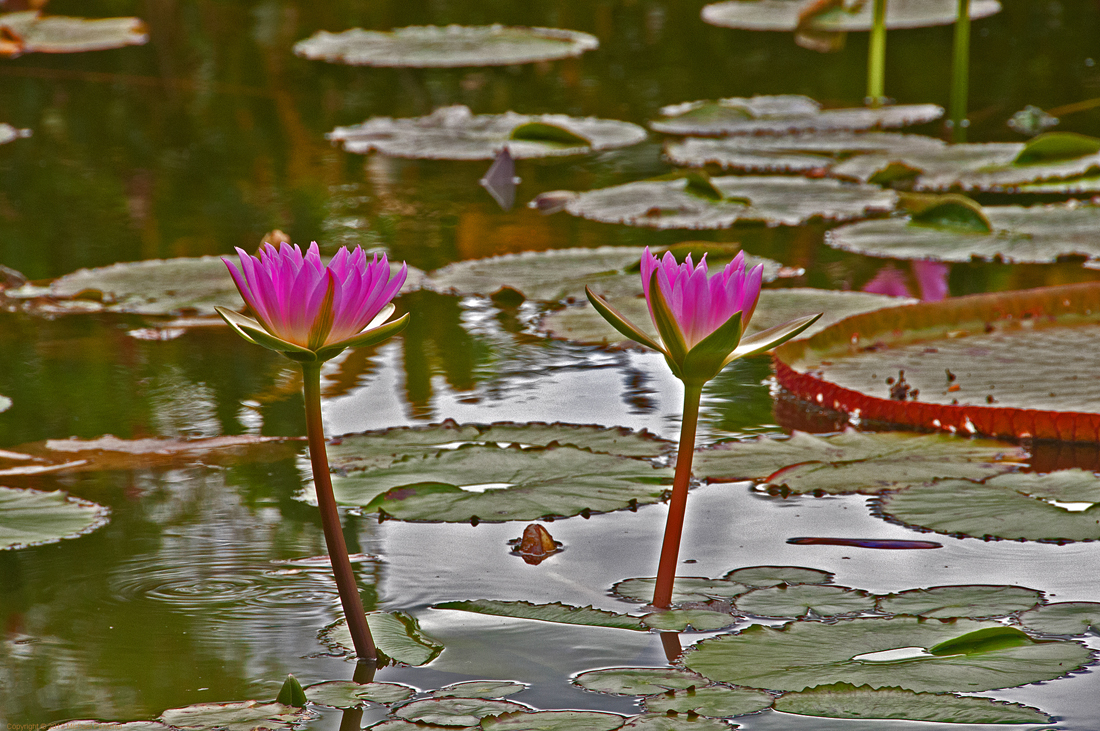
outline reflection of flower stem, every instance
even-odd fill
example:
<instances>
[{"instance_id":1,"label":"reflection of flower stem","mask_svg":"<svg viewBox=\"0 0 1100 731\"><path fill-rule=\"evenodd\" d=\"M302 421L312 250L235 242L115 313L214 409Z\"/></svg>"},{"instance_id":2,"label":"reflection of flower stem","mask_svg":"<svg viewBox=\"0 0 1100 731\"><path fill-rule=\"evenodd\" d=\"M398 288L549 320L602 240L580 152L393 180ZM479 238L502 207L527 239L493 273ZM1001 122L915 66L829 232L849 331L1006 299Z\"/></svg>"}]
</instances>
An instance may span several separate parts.
<instances>
[{"instance_id":1,"label":"reflection of flower stem","mask_svg":"<svg viewBox=\"0 0 1100 731\"><path fill-rule=\"evenodd\" d=\"M950 125L952 132L952 142L958 143L966 141L968 82L970 20L970 0L958 0L958 14L955 26L951 97L950 102Z\"/></svg>"},{"instance_id":2,"label":"reflection of flower stem","mask_svg":"<svg viewBox=\"0 0 1100 731\"><path fill-rule=\"evenodd\" d=\"M886 0L874 0L873 11L873 21L869 45L867 99L871 107L876 108L882 105L885 97L884 92L886 34L885 16L886 12Z\"/></svg>"},{"instance_id":3,"label":"reflection of flower stem","mask_svg":"<svg viewBox=\"0 0 1100 731\"><path fill-rule=\"evenodd\" d=\"M342 715L339 731L360 731L363 714L363 707L361 705L355 708L345 709ZM365 684L373 682L377 668L375 662L357 662L356 668L353 674L352 682L359 684Z\"/></svg>"},{"instance_id":4,"label":"reflection of flower stem","mask_svg":"<svg viewBox=\"0 0 1100 731\"><path fill-rule=\"evenodd\" d=\"M682 647L680 643L678 632L670 632L666 631L660 633L661 642L667 661L671 665L682 656Z\"/></svg>"},{"instance_id":5,"label":"reflection of flower stem","mask_svg":"<svg viewBox=\"0 0 1100 731\"><path fill-rule=\"evenodd\" d=\"M659 608L667 608L671 602L685 513L702 389L702 384L685 383L684 404L680 439L672 491L652 605Z\"/></svg>"},{"instance_id":6,"label":"reflection of flower stem","mask_svg":"<svg viewBox=\"0 0 1100 731\"><path fill-rule=\"evenodd\" d=\"M321 408L320 379L321 364L317 362L302 362L304 385L305 405L309 450L317 498L327 547L344 613L357 656L363 660L373 661L377 659L375 647L364 612L342 532L341 525L332 487L326 450Z\"/></svg>"}]
</instances>

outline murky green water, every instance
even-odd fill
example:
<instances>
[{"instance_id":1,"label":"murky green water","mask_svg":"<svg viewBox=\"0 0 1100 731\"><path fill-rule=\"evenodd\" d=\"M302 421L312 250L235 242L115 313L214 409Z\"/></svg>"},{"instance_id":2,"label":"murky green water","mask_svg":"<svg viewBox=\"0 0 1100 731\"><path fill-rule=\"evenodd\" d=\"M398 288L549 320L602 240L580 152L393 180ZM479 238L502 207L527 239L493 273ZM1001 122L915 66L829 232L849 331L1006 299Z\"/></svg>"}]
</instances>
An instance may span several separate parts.
<instances>
[{"instance_id":1,"label":"murky green water","mask_svg":"<svg viewBox=\"0 0 1100 731\"><path fill-rule=\"evenodd\" d=\"M477 112L559 112L645 122L663 105L696 99L801 92L831 105L856 105L863 96L867 38L853 34L840 54L821 55L795 47L790 36L706 27L697 17L701 2L351 2L52 1L53 13L142 16L151 31L147 46L84 54L0 59L0 121L33 129L33 137L0 147L0 263L37 280L114 262L252 250L265 232L279 227L299 242L380 247L422 269L511 251L615 244L662 245L690 238L742 242L747 250L808 272L786 283L833 289L862 287L883 263L825 249L820 226L711 232L654 232L497 207L477 182L488 164L406 161L347 154L325 141L326 131L376 115L413 116L445 104L464 103ZM50 546L0 553L0 722L42 725L73 718L136 719L195 702L273 697L288 671L306 682L351 678L352 664L326 653L315 632L338 616L335 589L324 571L279 574L280 560L325 553L316 511L295 498L309 479L303 448L291 447L265 460L5 478L0 485L66 491L111 507L112 522L92 535ZM467 678L512 678L532 684L517 700L543 708L588 708L633 713L632 699L587 693L567 684L568 675L600 666L665 664L658 635L474 617L428 609L433 602L480 597L568 603L628 611L607 589L623 577L652 575L665 508L651 507L548 525L567 550L536 568L507 553L523 525L414 525L350 516L344 530L352 551L367 554L358 572L367 608L406 609L448 648L427 668L382 669L377 678L429 688ZM682 392L658 357L547 341L528 334L538 309L417 291L398 302L415 317L406 334L375 350L351 353L324 372L326 428L331 435L453 418L459 422L558 421L628 426L675 438ZM46 439L240 434L303 435L302 401L293 367L219 328L194 329L176 340L149 343L126 335L140 318L72 315L51 320L0 313L0 391L14 402L0 417L0 449ZM694 494L682 557L697 562L689 573L714 576L741 565L790 564L833 570L842 584L879 592L950 583L1010 583L1042 589L1059 601L1100 600L1093 578L1100 563L1095 543L1064 546L945 540L945 550L895 553L786 545L793 535L914 536L869 516L862 497L778 500L735 484L704 487ZM1100 96L1100 7L1089 1L1006 0L1003 14L974 23L971 140L1016 140L1003 121L1027 104L1050 108ZM579 59L507 68L426 71L341 67L295 58L289 46L319 29L491 22L566 27L597 34L602 48ZM807 427L809 418L788 407L774 412L766 359L731 367L705 393L701 441ZM656 138L636 147L586 157L517 163L520 203L545 190L601 187L666 172ZM889 35L886 89L899 103L947 102L952 29L932 28ZM952 295L1094 279L1098 275L1072 263L1048 266L955 265L948 279ZM996 694L1070 718L1066 729L1098 724L1094 673ZM740 721L746 729L850 727L767 715ZM1100 136L1100 109L1066 115L1058 129ZM316 728L336 728L337 712L312 722Z\"/></svg>"}]
</instances>

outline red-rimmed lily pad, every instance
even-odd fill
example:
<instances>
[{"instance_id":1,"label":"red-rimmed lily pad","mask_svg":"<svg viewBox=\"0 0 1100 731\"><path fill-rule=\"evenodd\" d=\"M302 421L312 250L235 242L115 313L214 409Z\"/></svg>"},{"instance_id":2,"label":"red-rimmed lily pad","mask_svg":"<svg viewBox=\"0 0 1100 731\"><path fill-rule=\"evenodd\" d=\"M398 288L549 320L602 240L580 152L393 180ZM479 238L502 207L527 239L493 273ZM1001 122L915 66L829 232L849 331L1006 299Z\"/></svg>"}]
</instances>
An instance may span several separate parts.
<instances>
[{"instance_id":1,"label":"red-rimmed lily pad","mask_svg":"<svg viewBox=\"0 0 1100 731\"><path fill-rule=\"evenodd\" d=\"M672 601L675 605L691 602L703 602L713 599L726 599L740 595L751 589L746 585L724 579L714 579L703 577L690 577L678 576L675 580ZM640 602L648 602L653 598L656 578L631 578L615 583L611 591L619 597Z\"/></svg>"},{"instance_id":2,"label":"red-rimmed lily pad","mask_svg":"<svg viewBox=\"0 0 1100 731\"><path fill-rule=\"evenodd\" d=\"M896 203L896 193L874 186L823 179L819 180L788 176L725 176L709 178L709 187L722 196L698 194L687 177L665 180L640 181L581 193L567 203L564 210L573 215L596 221L660 229L718 229L730 227L739 222L760 222L773 226L783 225L794 226L818 219L834 222L851 221L880 215L893 209Z\"/></svg>"},{"instance_id":3,"label":"red-rimmed lily pad","mask_svg":"<svg viewBox=\"0 0 1100 731\"><path fill-rule=\"evenodd\" d=\"M731 0L705 6L702 11L703 20L713 25L739 29L769 31L793 31L800 25L800 16L815 4L810 0ZM887 29L901 29L953 24L957 19L958 7L955 0L890 0L885 20ZM843 31L869 31L872 25L872 2L834 3L831 9L817 14L812 23L813 30L838 32ZM973 0L968 7L971 19L978 19L1000 12L1001 6L997 0Z\"/></svg>"},{"instance_id":4,"label":"red-rimmed lily pad","mask_svg":"<svg viewBox=\"0 0 1100 731\"><path fill-rule=\"evenodd\" d=\"M671 715L682 713L699 715L714 718L727 718L755 713L770 707L775 699L768 693L760 690L741 688L737 689L719 685L713 685L701 688L677 690L671 693L647 696L642 702L644 710L651 713L665 713Z\"/></svg>"},{"instance_id":5,"label":"red-rimmed lily pad","mask_svg":"<svg viewBox=\"0 0 1100 731\"><path fill-rule=\"evenodd\" d=\"M972 619L1005 616L1033 608L1043 600L1043 592L1023 587L1007 585L960 585L934 587L926 589L914 589L878 597L877 606L880 611L892 614L904 614L941 619L964 617Z\"/></svg>"},{"instance_id":6,"label":"red-rimmed lily pad","mask_svg":"<svg viewBox=\"0 0 1100 731\"><path fill-rule=\"evenodd\" d=\"M415 693L415 689L409 686L390 683L358 683L351 681L329 681L312 685L304 689L306 696L311 703L344 709L361 707L369 702L389 705L406 700Z\"/></svg>"},{"instance_id":7,"label":"red-rimmed lily pad","mask_svg":"<svg viewBox=\"0 0 1100 731\"><path fill-rule=\"evenodd\" d=\"M120 48L125 46L146 44L149 38L145 25L138 17L86 18L44 15L34 10L0 14L0 56L12 57L32 52L51 53L71 53Z\"/></svg>"},{"instance_id":8,"label":"red-rimmed lily pad","mask_svg":"<svg viewBox=\"0 0 1100 731\"><path fill-rule=\"evenodd\" d=\"M435 605L434 609L455 610L505 617L517 618L576 625L605 627L641 631L645 631L647 627L640 618L599 609L566 605L559 602L547 604L535 604L523 601L469 600L443 602Z\"/></svg>"},{"instance_id":9,"label":"red-rimmed lily pad","mask_svg":"<svg viewBox=\"0 0 1100 731\"><path fill-rule=\"evenodd\" d=\"M52 543L85 535L106 524L109 520L110 510L103 506L83 499L72 497L61 491L46 492L37 490L0 487L0 550L18 549Z\"/></svg>"},{"instance_id":10,"label":"red-rimmed lily pad","mask_svg":"<svg viewBox=\"0 0 1100 731\"><path fill-rule=\"evenodd\" d=\"M282 729L289 729L304 720L306 714L305 710L277 703L265 703L253 700L227 703L205 703L167 710L162 713L158 720L173 727L183 729L200 729L214 731L257 731L261 730L278 731Z\"/></svg>"},{"instance_id":11,"label":"red-rimmed lily pad","mask_svg":"<svg viewBox=\"0 0 1100 731\"><path fill-rule=\"evenodd\" d=\"M675 690L702 687L708 684L707 680L699 675L676 667L623 667L595 670L582 673L573 678L573 683L587 690L616 695L643 696Z\"/></svg>"},{"instance_id":12,"label":"red-rimmed lily pad","mask_svg":"<svg viewBox=\"0 0 1100 731\"><path fill-rule=\"evenodd\" d=\"M483 718L499 716L506 713L525 712L531 711L529 707L514 702L494 699L449 697L418 700L398 707L391 713L398 718L419 724L453 727L473 726L479 724Z\"/></svg>"},{"instance_id":13,"label":"red-rimmed lily pad","mask_svg":"<svg viewBox=\"0 0 1100 731\"><path fill-rule=\"evenodd\" d=\"M1041 606L1023 613L1019 617L1020 624L1027 629L1045 634L1060 635L1082 635L1090 631L1097 632L1100 628L1100 603L1090 602L1065 602Z\"/></svg>"},{"instance_id":14,"label":"red-rimmed lily pad","mask_svg":"<svg viewBox=\"0 0 1100 731\"><path fill-rule=\"evenodd\" d=\"M723 720L693 715L641 714L631 718L628 722L621 727L621 731L730 731L731 726Z\"/></svg>"},{"instance_id":15,"label":"red-rimmed lily pad","mask_svg":"<svg viewBox=\"0 0 1100 731\"><path fill-rule=\"evenodd\" d=\"M528 686L524 683L512 681L482 680L480 681L464 681L446 686L430 692L433 697L442 698L446 697L496 699L505 697L525 690Z\"/></svg>"},{"instance_id":16,"label":"red-rimmed lily pad","mask_svg":"<svg viewBox=\"0 0 1100 731\"><path fill-rule=\"evenodd\" d=\"M540 711L532 713L511 713L484 719L481 723L481 731L613 731L624 724L626 717L616 714L594 711L568 711Z\"/></svg>"},{"instance_id":17,"label":"red-rimmed lily pad","mask_svg":"<svg viewBox=\"0 0 1100 731\"><path fill-rule=\"evenodd\" d=\"M723 578L727 580L734 581L754 587L761 587L776 586L782 584L792 585L803 584L826 584L832 581L833 576L831 572L804 567L790 566L753 566L734 569L727 573Z\"/></svg>"},{"instance_id":18,"label":"red-rimmed lily pad","mask_svg":"<svg viewBox=\"0 0 1100 731\"><path fill-rule=\"evenodd\" d=\"M492 160L505 146L513 159L520 159L581 154L632 145L645 140L646 130L634 124L613 120L571 117L559 114L527 115L514 113L474 115L465 105L438 108L425 117L405 118L375 117L357 125L336 128L327 135L330 140L341 142L346 151L363 154L375 151L394 157L449 160Z\"/></svg>"},{"instance_id":19,"label":"red-rimmed lily pad","mask_svg":"<svg viewBox=\"0 0 1100 731\"><path fill-rule=\"evenodd\" d=\"M778 383L789 391L820 406L878 421L973 434L1100 442L1100 377L1092 366L1094 350L1100 346L1100 284L1090 283L955 298L883 310L849 318L807 339L788 343L775 350ZM899 384L898 371L904 371L905 384Z\"/></svg>"},{"instance_id":20,"label":"red-rimmed lily pad","mask_svg":"<svg viewBox=\"0 0 1100 731\"><path fill-rule=\"evenodd\" d=\"M788 617L793 618L811 615L826 617L873 611L875 607L875 598L864 591L841 586L814 584L791 585L781 584L777 586L758 588L736 598L734 604L739 611L756 616L769 617Z\"/></svg>"},{"instance_id":21,"label":"red-rimmed lily pad","mask_svg":"<svg viewBox=\"0 0 1100 731\"><path fill-rule=\"evenodd\" d=\"M434 68L513 65L578 56L599 46L597 38L589 34L570 30L537 27L475 26L412 26L386 31L373 31L356 28L337 33L319 31L309 38L294 44L294 53L306 58L344 64L383 67L409 67Z\"/></svg>"}]
</instances>

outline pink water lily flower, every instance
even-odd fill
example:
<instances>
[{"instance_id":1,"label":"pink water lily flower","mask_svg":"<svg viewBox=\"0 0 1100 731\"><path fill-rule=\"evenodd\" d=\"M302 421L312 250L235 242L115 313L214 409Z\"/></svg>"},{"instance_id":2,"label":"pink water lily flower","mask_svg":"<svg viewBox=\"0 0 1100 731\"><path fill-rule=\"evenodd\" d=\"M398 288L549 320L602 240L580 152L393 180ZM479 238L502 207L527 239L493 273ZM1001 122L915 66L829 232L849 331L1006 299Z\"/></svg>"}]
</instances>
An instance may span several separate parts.
<instances>
[{"instance_id":1,"label":"pink water lily flower","mask_svg":"<svg viewBox=\"0 0 1100 731\"><path fill-rule=\"evenodd\" d=\"M395 308L391 301L403 285L407 275L406 264L392 277L388 257L375 254L370 262L359 246L350 252L343 246L326 266L321 260L317 244L313 242L304 255L298 246L284 243L277 249L272 244L263 244L257 258L238 248L240 268L228 259L223 259L254 319L221 307L216 310L242 337L300 361L321 361L330 359L347 348L376 344L406 327L408 315L387 323Z\"/></svg>"}]
</instances>

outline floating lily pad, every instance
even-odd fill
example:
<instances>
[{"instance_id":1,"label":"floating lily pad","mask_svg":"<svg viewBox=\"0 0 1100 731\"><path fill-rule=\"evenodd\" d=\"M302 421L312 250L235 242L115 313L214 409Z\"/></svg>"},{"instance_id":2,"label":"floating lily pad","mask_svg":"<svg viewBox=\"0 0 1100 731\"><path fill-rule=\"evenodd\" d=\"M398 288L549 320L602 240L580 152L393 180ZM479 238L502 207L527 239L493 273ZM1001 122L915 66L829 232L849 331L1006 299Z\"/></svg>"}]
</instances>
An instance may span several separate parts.
<instances>
[{"instance_id":1,"label":"floating lily pad","mask_svg":"<svg viewBox=\"0 0 1100 731\"><path fill-rule=\"evenodd\" d=\"M0 45L0 56L16 56L31 52L54 53L69 53L120 48L125 46L145 44L149 38L145 24L137 17L98 18L94 19L60 16L47 16L33 10L9 13L0 14L0 37L5 38L5 44Z\"/></svg>"},{"instance_id":2,"label":"floating lily pad","mask_svg":"<svg viewBox=\"0 0 1100 731\"><path fill-rule=\"evenodd\" d=\"M785 694L775 701L776 711L811 716L845 719L896 719L975 724L1046 723L1052 719L1037 709L1018 704L977 697L967 697L945 694L920 693L894 688L873 689L867 686L856 687L848 683L837 683Z\"/></svg>"},{"instance_id":3,"label":"floating lily pad","mask_svg":"<svg viewBox=\"0 0 1100 731\"><path fill-rule=\"evenodd\" d=\"M1096 632L1100 629L1100 603L1090 602L1066 602L1046 605L1024 612L1019 617L1020 624L1028 629L1046 634L1067 635L1082 635L1089 631Z\"/></svg>"},{"instance_id":4,"label":"floating lily pad","mask_svg":"<svg viewBox=\"0 0 1100 731\"><path fill-rule=\"evenodd\" d=\"M679 690L669 694L651 695L642 700L643 707L647 712L656 713L676 714L680 713L693 714L714 718L725 718L755 713L771 706L774 698L764 691L749 689L736 689L723 686L710 686L688 690Z\"/></svg>"},{"instance_id":5,"label":"floating lily pad","mask_svg":"<svg viewBox=\"0 0 1100 731\"><path fill-rule=\"evenodd\" d=\"M644 615L641 619L645 626L664 631L684 632L690 627L695 631L709 631L722 629L731 625L739 620L727 613L700 609L673 609Z\"/></svg>"},{"instance_id":6,"label":"floating lily pad","mask_svg":"<svg viewBox=\"0 0 1100 731\"><path fill-rule=\"evenodd\" d=\"M800 15L807 9L805 0L756 0L752 2L732 0L705 6L702 11L702 20L713 25L738 29L772 31L794 31L799 25ZM958 11L956 0L891 0L885 20L887 29L901 29L953 24L956 20ZM816 15L811 28L821 31L869 31L872 25L872 3L852 3L851 11L839 6ZM1001 6L997 0L972 0L968 6L971 19L978 19L1000 12Z\"/></svg>"},{"instance_id":7,"label":"floating lily pad","mask_svg":"<svg viewBox=\"0 0 1100 731\"><path fill-rule=\"evenodd\" d=\"M415 118L376 117L354 126L338 127L327 135L329 139L341 142L348 152L364 154L374 151L395 157L450 160L492 160L505 145L513 159L521 159L581 154L632 145L645 140L646 130L631 123L593 118L577 118L559 114L525 115L514 113L475 115L464 105L439 108L427 116ZM538 135L530 131L537 124Z\"/></svg>"},{"instance_id":8,"label":"floating lily pad","mask_svg":"<svg viewBox=\"0 0 1100 731\"><path fill-rule=\"evenodd\" d=\"M330 681L312 685L304 689L308 700L315 704L344 709L361 707L368 701L387 705L407 700L415 693L415 689L404 685L389 683L358 683L351 681Z\"/></svg>"},{"instance_id":9,"label":"floating lily pad","mask_svg":"<svg viewBox=\"0 0 1100 731\"><path fill-rule=\"evenodd\" d=\"M448 609L507 617L529 619L566 624L607 627L643 631L647 628L640 618L590 607L575 607L558 602L547 604L536 604L522 601L470 600L445 602L434 605L435 609Z\"/></svg>"},{"instance_id":10,"label":"floating lily pad","mask_svg":"<svg viewBox=\"0 0 1100 731\"><path fill-rule=\"evenodd\" d=\"M672 603L679 604L687 602L703 602L715 598L728 598L737 596L751 590L747 585L723 579L713 579L702 577L683 577L679 576L675 578ZM631 578L616 583L612 588L613 593L623 598L641 602L649 602L653 597L656 578Z\"/></svg>"},{"instance_id":11,"label":"floating lily pad","mask_svg":"<svg viewBox=\"0 0 1100 731\"><path fill-rule=\"evenodd\" d=\"M356 28L339 33L319 31L309 38L294 44L294 53L309 59L352 65L432 68L511 65L578 56L599 46L597 38L585 33L568 30L536 27L474 26L412 26L386 31L370 31Z\"/></svg>"},{"instance_id":12,"label":"floating lily pad","mask_svg":"<svg viewBox=\"0 0 1100 731\"><path fill-rule=\"evenodd\" d=\"M669 667L658 668L638 667L625 667L590 671L577 675L572 682L588 690L616 695L645 696L674 690L701 687L707 684L707 680L699 675L682 669Z\"/></svg>"},{"instance_id":13,"label":"floating lily pad","mask_svg":"<svg viewBox=\"0 0 1100 731\"><path fill-rule=\"evenodd\" d=\"M183 729L203 729L227 731L255 731L265 729L273 731L290 728L302 721L305 714L304 710L277 703L263 703L259 701L252 700L232 703L203 703L164 711L159 718L164 724Z\"/></svg>"},{"instance_id":14,"label":"floating lily pad","mask_svg":"<svg viewBox=\"0 0 1100 731\"><path fill-rule=\"evenodd\" d=\"M484 719L481 724L482 731L612 731L621 727L626 720L625 716L595 711L540 711L533 713L515 713Z\"/></svg>"},{"instance_id":15,"label":"floating lily pad","mask_svg":"<svg viewBox=\"0 0 1100 731\"><path fill-rule=\"evenodd\" d=\"M432 697L442 698L446 697L494 699L502 698L525 690L528 686L523 683L512 681L465 681L448 685L431 692Z\"/></svg>"},{"instance_id":16,"label":"floating lily pad","mask_svg":"<svg viewBox=\"0 0 1100 731\"><path fill-rule=\"evenodd\" d=\"M864 591L834 585L807 584L790 586L781 584L777 586L755 589L737 598L734 603L739 611L758 616L769 617L800 617L810 614L824 617L873 611L875 607L875 599Z\"/></svg>"},{"instance_id":17,"label":"floating lily pad","mask_svg":"<svg viewBox=\"0 0 1100 731\"><path fill-rule=\"evenodd\" d=\"M815 622L792 622L780 630L754 624L738 634L704 640L683 657L686 667L716 681L751 687L796 691L824 684L842 682L878 688L896 687L921 692L974 692L1052 679L1082 668L1091 661L1091 651L1074 641L1034 643L973 653L935 656L926 651L939 643L977 631L1004 627L995 623L958 620L952 624L898 616L890 619L869 618L845 620L830 624ZM898 660L893 650L917 648L911 659Z\"/></svg>"},{"instance_id":18,"label":"floating lily pad","mask_svg":"<svg viewBox=\"0 0 1100 731\"><path fill-rule=\"evenodd\" d=\"M370 731L423 731L426 726L399 719L387 719L366 728ZM475 731L479 728L476 726L461 727L463 731Z\"/></svg>"},{"instance_id":19,"label":"floating lily pad","mask_svg":"<svg viewBox=\"0 0 1100 731\"><path fill-rule=\"evenodd\" d=\"M429 724L448 727L477 725L483 718L499 716L504 713L527 712L529 708L521 704L508 701L473 698L448 697L419 700L402 706L392 711L394 716L418 724Z\"/></svg>"},{"instance_id":20,"label":"floating lily pad","mask_svg":"<svg viewBox=\"0 0 1100 731\"><path fill-rule=\"evenodd\" d=\"M0 487L0 550L18 549L57 542L62 540L79 537L95 530L108 522L110 510L103 506L83 499L72 497L61 491L46 492L35 490Z\"/></svg>"},{"instance_id":21,"label":"floating lily pad","mask_svg":"<svg viewBox=\"0 0 1100 731\"><path fill-rule=\"evenodd\" d=\"M62 729L74 729L78 731L171 731L172 727L155 721L109 722L94 720L75 720L56 724L46 727L46 731L62 731Z\"/></svg>"},{"instance_id":22,"label":"floating lily pad","mask_svg":"<svg viewBox=\"0 0 1100 731\"><path fill-rule=\"evenodd\" d=\"M747 441L726 443L714 448L697 452L694 462L694 473L712 482L760 480L793 493L837 494L852 493L874 494L886 490L948 477L984 478L1012 469L1014 463L1026 458L1025 451L999 442L966 439L944 435L918 435L892 432L864 433L850 429L841 434L823 437L797 432L788 439L761 437Z\"/></svg>"},{"instance_id":23,"label":"floating lily pad","mask_svg":"<svg viewBox=\"0 0 1100 731\"><path fill-rule=\"evenodd\" d=\"M766 587L784 584L790 585L809 584L825 584L832 581L833 576L831 572L802 567L788 566L756 566L736 569L727 573L723 578L727 580L741 583L753 587Z\"/></svg>"},{"instance_id":24,"label":"floating lily pad","mask_svg":"<svg viewBox=\"0 0 1100 731\"><path fill-rule=\"evenodd\" d=\"M453 522L525 520L611 511L660 501L671 481L671 469L653 467L647 462L567 447L531 448L527 449L471 446L394 464L388 467L333 479L337 502L380 512L399 520Z\"/></svg>"},{"instance_id":25,"label":"floating lily pad","mask_svg":"<svg viewBox=\"0 0 1100 731\"><path fill-rule=\"evenodd\" d=\"M1043 600L1043 592L1018 586L995 586L969 585L965 586L945 586L910 590L878 597L878 607L880 611L893 614L906 614L939 619L962 617L979 618L1005 616L1034 607Z\"/></svg>"},{"instance_id":26,"label":"floating lily pad","mask_svg":"<svg viewBox=\"0 0 1100 731\"><path fill-rule=\"evenodd\" d=\"M402 611L391 612L373 611L366 613L368 625L378 650L395 662L416 666L424 665L437 657L444 648L442 644L424 633L415 618ZM353 644L345 619L341 619L322 630L320 637L324 643L349 655L354 655Z\"/></svg>"},{"instance_id":27,"label":"floating lily pad","mask_svg":"<svg viewBox=\"0 0 1100 731\"><path fill-rule=\"evenodd\" d=\"M965 262L974 259L1038 263L1054 262L1060 257L1075 255L1100 259L1100 205L1074 203L1033 207L991 206L982 209L995 230L989 233L964 232L940 226L917 225L908 217L862 222L833 229L826 233L826 243L835 248L873 256L894 258Z\"/></svg>"},{"instance_id":28,"label":"floating lily pad","mask_svg":"<svg viewBox=\"0 0 1100 731\"><path fill-rule=\"evenodd\" d=\"M882 496L878 509L885 518L937 532L987 538L1057 542L1100 540L1100 479L1092 473L1079 470L1067 470L1043 475L1024 473L1002 475L981 483L964 480L947 480ZM949 511L942 506L952 505Z\"/></svg>"},{"instance_id":29,"label":"floating lily pad","mask_svg":"<svg viewBox=\"0 0 1100 731\"><path fill-rule=\"evenodd\" d=\"M631 718L625 725L621 727L622 731L730 731L731 727L726 721L700 716L690 716L655 714L642 714Z\"/></svg>"},{"instance_id":30,"label":"floating lily pad","mask_svg":"<svg viewBox=\"0 0 1100 731\"><path fill-rule=\"evenodd\" d=\"M739 222L763 222L769 225L800 225L816 218L834 222L862 219L893 210L897 193L872 186L825 179L817 180L786 176L725 176L710 178L710 182L724 197L718 200L690 193L687 178L670 180L637 182L581 193L566 204L565 209L570 214L597 221L663 229L713 229L728 228Z\"/></svg>"},{"instance_id":31,"label":"floating lily pad","mask_svg":"<svg viewBox=\"0 0 1100 731\"><path fill-rule=\"evenodd\" d=\"M746 334L752 334L808 314L823 312L823 316L798 337L805 338L848 316L917 301L911 299L859 292L821 290L806 288L786 288L762 291ZM537 329L555 338L584 343L625 345L631 342L611 326L585 301L584 306L572 307L548 313L538 322ZM607 298L609 304L652 337L658 338L645 298L630 295Z\"/></svg>"}]
</instances>

